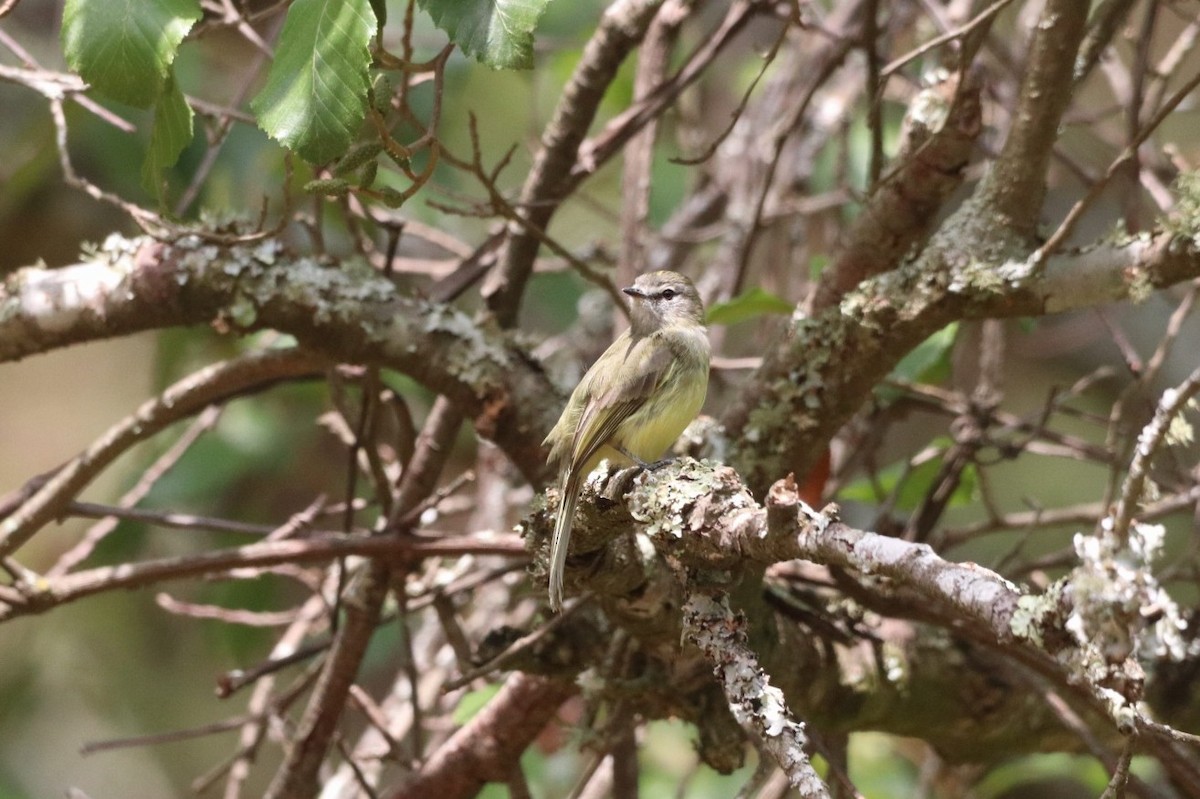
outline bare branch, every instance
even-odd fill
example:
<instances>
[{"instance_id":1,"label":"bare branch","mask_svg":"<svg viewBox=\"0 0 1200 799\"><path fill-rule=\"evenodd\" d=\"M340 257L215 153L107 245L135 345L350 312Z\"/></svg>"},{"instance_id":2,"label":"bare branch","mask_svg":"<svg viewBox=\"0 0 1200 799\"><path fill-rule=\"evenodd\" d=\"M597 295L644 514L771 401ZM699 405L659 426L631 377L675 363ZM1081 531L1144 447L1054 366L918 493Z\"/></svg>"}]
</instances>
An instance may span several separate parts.
<instances>
[{"instance_id":1,"label":"bare branch","mask_svg":"<svg viewBox=\"0 0 1200 799\"><path fill-rule=\"evenodd\" d=\"M414 779L388 795L392 799L422 799L435 796L444 799L457 799L475 796L487 781L508 782L520 754L551 719L560 706L578 690L572 682L519 673L511 674L498 694L469 722L458 730L422 767Z\"/></svg>"},{"instance_id":2,"label":"bare branch","mask_svg":"<svg viewBox=\"0 0 1200 799\"><path fill-rule=\"evenodd\" d=\"M407 537L397 540L387 537L314 536L306 539L257 543L231 549L219 549L192 555L76 571L61 577L19 586L19 590L8 589L6 597L0 601L0 622L19 615L37 614L84 597L106 592L139 588L177 579L218 576L240 569L307 563L326 563L337 558L358 555L382 558L399 557L454 557L466 554L491 554L522 558L527 556L523 543L515 536L480 539L469 537Z\"/></svg>"},{"instance_id":3,"label":"bare branch","mask_svg":"<svg viewBox=\"0 0 1200 799\"><path fill-rule=\"evenodd\" d=\"M1007 229L1011 234L1027 239L1033 236L1045 193L1046 171L1062 117L1071 99L1076 55L1085 30L1088 7L1072 0L1048 0L1037 22L1026 73L1010 130L1004 146L977 193L983 203L999 216L994 223Z\"/></svg>"},{"instance_id":4,"label":"bare branch","mask_svg":"<svg viewBox=\"0 0 1200 799\"><path fill-rule=\"evenodd\" d=\"M78 456L63 466L19 507L0 522L0 558L11 554L24 544L43 526L62 514L67 504L97 475L128 449L177 421L200 412L206 407L229 399L254 387L315 372L320 366L319 359L300 349L255 353L204 369L169 388L160 398L147 402L132 415L115 426Z\"/></svg>"},{"instance_id":5,"label":"bare branch","mask_svg":"<svg viewBox=\"0 0 1200 799\"><path fill-rule=\"evenodd\" d=\"M578 149L608 87L628 53L640 42L663 0L619 0L606 9L596 32L591 38L575 71L563 92L553 117L543 132L541 147L523 187L517 206L526 209L526 220L532 227L545 231L564 194L561 183L576 162ZM529 231L510 231L499 261L483 287L484 297L502 327L509 327L515 322L525 284L532 269L539 242Z\"/></svg>"}]
</instances>

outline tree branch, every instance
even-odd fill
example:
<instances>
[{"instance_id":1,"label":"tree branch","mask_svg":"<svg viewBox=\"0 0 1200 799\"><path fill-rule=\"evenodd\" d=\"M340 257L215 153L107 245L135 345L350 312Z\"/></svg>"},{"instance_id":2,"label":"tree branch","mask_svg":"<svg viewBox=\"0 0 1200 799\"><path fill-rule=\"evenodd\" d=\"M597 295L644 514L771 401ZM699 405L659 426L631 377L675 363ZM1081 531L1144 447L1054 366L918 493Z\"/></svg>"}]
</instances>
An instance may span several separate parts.
<instances>
[{"instance_id":1,"label":"tree branch","mask_svg":"<svg viewBox=\"0 0 1200 799\"><path fill-rule=\"evenodd\" d=\"M524 750L552 718L560 706L578 690L573 682L517 672L510 675L498 694L469 722L462 727L424 764L415 778L389 795L393 799L423 799L427 797L455 799L475 796L488 781L507 782L512 776L511 771Z\"/></svg>"},{"instance_id":2,"label":"tree branch","mask_svg":"<svg viewBox=\"0 0 1200 799\"><path fill-rule=\"evenodd\" d=\"M490 309L502 327L511 327L517 318L521 298L540 243L529 231L528 226L545 231L565 194L562 185L576 162L579 145L583 140L607 89L625 58L640 42L663 0L619 0L606 9L597 29L585 48L581 59L563 92L554 113L542 136L542 143L521 192L518 207L523 208L528 227L510 230L498 263L484 284L483 294Z\"/></svg>"},{"instance_id":3,"label":"tree branch","mask_svg":"<svg viewBox=\"0 0 1200 799\"><path fill-rule=\"evenodd\" d=\"M968 202L943 225L917 259L865 283L845 297L839 305L811 318L793 319L789 329L766 354L763 363L722 417L731 450L728 460L758 494L782 474L806 474L828 440L845 423L904 354L945 325L958 320L1044 315L1145 296L1150 291L1200 276L1200 252L1190 235L1168 232L1100 245L1085 251L1053 256L1042 265L1027 252L991 239L995 221L985 209Z\"/></svg>"},{"instance_id":4,"label":"tree branch","mask_svg":"<svg viewBox=\"0 0 1200 799\"><path fill-rule=\"evenodd\" d=\"M1048 0L1037 23L1026 71L1009 133L1003 148L980 187L977 196L997 215L996 224L1027 240L1033 237L1043 202L1047 169L1062 118L1072 98L1074 69L1088 14L1088 7L1073 0Z\"/></svg>"},{"instance_id":5,"label":"tree branch","mask_svg":"<svg viewBox=\"0 0 1200 799\"><path fill-rule=\"evenodd\" d=\"M137 443L149 438L171 424L200 412L206 407L229 399L251 388L282 379L315 373L321 367L321 359L302 350L292 349L254 353L205 368L168 388L161 397L146 402L132 415L121 421L79 455L62 466L0 523L0 558L10 555L25 543L43 526L63 514L67 505L89 483L118 457Z\"/></svg>"},{"instance_id":6,"label":"tree branch","mask_svg":"<svg viewBox=\"0 0 1200 799\"><path fill-rule=\"evenodd\" d=\"M772 756L788 776L789 784L803 797L830 797L828 790L817 774L804 750L807 744L802 724L794 720L781 691L771 684L758 663L758 658L747 642L745 619L734 614L723 596L715 599L698 593L689 598L683 609L683 629L685 640L698 647L712 665L714 673L724 691L734 716Z\"/></svg>"},{"instance_id":7,"label":"tree branch","mask_svg":"<svg viewBox=\"0 0 1200 799\"><path fill-rule=\"evenodd\" d=\"M982 127L979 81L957 75L922 92L911 105L905 119L906 136L895 158L896 167L878 185L846 233L835 260L822 271L809 303L809 313L827 308L864 279L892 270L928 233L942 204L961 184L976 139Z\"/></svg>"},{"instance_id":8,"label":"tree branch","mask_svg":"<svg viewBox=\"0 0 1200 799\"><path fill-rule=\"evenodd\" d=\"M245 332L271 328L290 334L314 351L329 355L334 361L370 363L397 369L449 398L472 419L480 436L495 441L531 482L539 484L545 472L545 455L539 443L558 413L552 403L527 401L557 393L536 362L508 336L448 306L401 295L392 282L353 260L331 268L313 257L292 256L275 240L218 247L190 237L169 245L145 238L125 239L115 236L87 261L59 269L25 268L10 275L0 287L0 363L79 342L109 338L152 329L211 323L219 330Z\"/></svg>"},{"instance_id":9,"label":"tree branch","mask_svg":"<svg viewBox=\"0 0 1200 799\"><path fill-rule=\"evenodd\" d=\"M756 503L733 469L684 459L639 478L623 507L590 509L585 505L574 532L586 538L597 517L615 529L630 527L649 538L665 562L675 567L676 577L670 577L662 562L601 555L590 559L604 568L587 570L586 587L606 607L628 606L625 615L610 613L612 620L627 627L651 652L679 639L676 597L697 591L728 590L769 564L806 560L849 575L840 588L854 587L858 600L889 614L912 614L987 648L1002 658L1013 658L1044 675L1076 703L1107 740L1154 724L1138 708L1144 664L1150 658L1183 658L1185 646L1167 641L1180 614L1157 586L1146 562L1124 571L1106 566L1110 562L1137 563L1115 538L1096 551L1081 552L1078 570L1091 590L1073 593L1063 588L1079 578L1074 572L1041 594L1032 594L978 564L948 562L926 545L855 529L838 522L834 511L815 512L800 500L794 481L782 479L773 486L764 505ZM915 723L926 740L976 760L982 756L979 748L930 731L950 723L944 714L956 711L943 705L939 711L925 706ZM789 703L803 707L810 692L832 702L836 698L812 684L812 675L772 674L786 690L801 690ZM1034 746L1032 716L1023 711L1020 741L1003 737L980 745L995 755ZM1161 610L1161 616L1145 617L1138 601L1120 611L1107 597L1134 593ZM1124 640L1143 642L1132 646L1138 661L1115 652ZM833 720L834 729L853 728L855 713ZM1043 717L1043 733L1053 739L1058 721ZM1129 553L1146 552L1154 548L1140 539L1129 545ZM622 533L611 548L623 552L627 547ZM800 655L791 650L788 662L797 663ZM652 626L637 620L654 615ZM905 679L913 691L915 674ZM1013 696L1013 711L1023 703Z\"/></svg>"},{"instance_id":10,"label":"tree branch","mask_svg":"<svg viewBox=\"0 0 1200 799\"><path fill-rule=\"evenodd\" d=\"M167 581L187 578L220 576L236 570L294 564L322 563L354 555L383 558L454 557L469 554L488 554L522 558L526 556L524 544L514 536L486 539L440 536L410 536L400 539L379 536L362 538L337 535L319 535L300 540L270 541L176 557L83 570L17 587L7 586L0 595L0 622L19 615L37 614L94 594L141 588Z\"/></svg>"}]
</instances>

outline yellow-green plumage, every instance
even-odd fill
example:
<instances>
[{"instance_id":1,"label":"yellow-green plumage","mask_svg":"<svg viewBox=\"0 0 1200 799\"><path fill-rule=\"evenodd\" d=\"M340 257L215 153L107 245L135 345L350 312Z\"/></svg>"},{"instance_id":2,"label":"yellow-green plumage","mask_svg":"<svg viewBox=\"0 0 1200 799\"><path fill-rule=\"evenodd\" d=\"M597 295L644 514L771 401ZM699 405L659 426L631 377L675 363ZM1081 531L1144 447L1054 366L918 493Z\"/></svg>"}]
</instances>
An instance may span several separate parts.
<instances>
[{"instance_id":1,"label":"yellow-green plumage","mask_svg":"<svg viewBox=\"0 0 1200 799\"><path fill-rule=\"evenodd\" d=\"M698 413L706 395L710 355L710 348L703 322L703 304L689 279L675 272L661 271L642 275L624 292L631 296L631 328L619 337L585 374L544 443L551 447L550 461L560 468L560 504L551 546L549 593L551 608L561 609L563 577L571 527L580 484L603 458L620 465L633 465L627 454L640 461L651 461L662 455Z\"/></svg>"}]
</instances>

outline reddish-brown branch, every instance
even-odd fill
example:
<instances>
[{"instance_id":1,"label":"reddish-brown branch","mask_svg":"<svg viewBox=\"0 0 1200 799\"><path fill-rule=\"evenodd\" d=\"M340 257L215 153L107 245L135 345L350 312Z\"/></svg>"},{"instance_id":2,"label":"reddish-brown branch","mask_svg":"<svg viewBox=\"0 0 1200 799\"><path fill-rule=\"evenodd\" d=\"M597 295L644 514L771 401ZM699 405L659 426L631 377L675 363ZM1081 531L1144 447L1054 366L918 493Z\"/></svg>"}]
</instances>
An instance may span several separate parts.
<instances>
[{"instance_id":1,"label":"reddish-brown branch","mask_svg":"<svg viewBox=\"0 0 1200 799\"><path fill-rule=\"evenodd\" d=\"M440 799L456 799L475 796L487 782L508 782L522 753L553 717L560 705L578 691L573 682L517 672L510 675L498 694L469 722L461 728L429 758L413 780L387 795L392 799L424 799L431 796Z\"/></svg>"}]
</instances>

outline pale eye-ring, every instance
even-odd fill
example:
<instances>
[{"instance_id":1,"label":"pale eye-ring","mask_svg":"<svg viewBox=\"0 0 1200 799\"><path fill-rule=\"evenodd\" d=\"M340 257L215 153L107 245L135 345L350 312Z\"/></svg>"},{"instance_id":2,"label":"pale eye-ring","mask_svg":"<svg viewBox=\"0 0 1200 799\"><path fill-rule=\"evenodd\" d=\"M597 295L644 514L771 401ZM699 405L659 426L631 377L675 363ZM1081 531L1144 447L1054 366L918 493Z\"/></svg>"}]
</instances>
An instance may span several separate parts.
<instances>
[{"instance_id":1,"label":"pale eye-ring","mask_svg":"<svg viewBox=\"0 0 1200 799\"><path fill-rule=\"evenodd\" d=\"M662 291L662 297L667 300L673 299L676 295L676 291L669 288Z\"/></svg>"}]
</instances>

